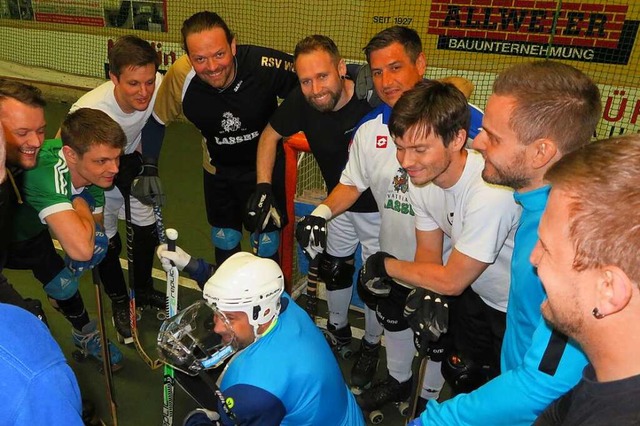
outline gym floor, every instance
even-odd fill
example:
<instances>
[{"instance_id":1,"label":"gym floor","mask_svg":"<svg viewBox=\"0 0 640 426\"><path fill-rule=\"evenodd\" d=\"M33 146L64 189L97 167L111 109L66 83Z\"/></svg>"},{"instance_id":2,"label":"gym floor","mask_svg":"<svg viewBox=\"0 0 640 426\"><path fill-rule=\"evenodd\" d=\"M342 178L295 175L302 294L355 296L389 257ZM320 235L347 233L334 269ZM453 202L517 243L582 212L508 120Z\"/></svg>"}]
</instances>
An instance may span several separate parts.
<instances>
[{"instance_id":1,"label":"gym floor","mask_svg":"<svg viewBox=\"0 0 640 426\"><path fill-rule=\"evenodd\" d=\"M179 233L178 244L193 256L212 259L213 255L205 213L202 191L201 164L202 153L200 133L189 123L173 123L168 127L160 162L160 172L167 197L167 205L163 209L165 226L176 228ZM134 346L118 344L110 321L111 309L109 299L104 295L105 318L109 337L121 350L124 356L123 369L114 374L115 392L118 409L118 424L123 426L158 425L162 424L162 368L152 370L145 364L137 353ZM91 360L77 361L72 356L74 349L71 339L71 328L68 322L48 304L40 283L35 280L29 271L19 271L5 270L5 274L23 296L40 299L43 303L53 336L60 345L77 377L83 397L92 401L96 406L98 415L107 423L111 425L103 376L99 371L99 364ZM139 324L141 341L151 357L155 359L155 340L161 323L156 317L156 310L144 311ZM46 107L47 129L46 138L53 138L69 108L69 104L52 102ZM174 424L180 425L185 415L198 406L188 395L177 388L175 402ZM81 280L80 290L91 319L96 317L95 288L91 281L91 274L85 274ZM385 416L384 425L403 425L405 421L394 407L390 406L382 410ZM188 288L180 287L180 306L186 307L201 297L199 292ZM352 326L363 328L362 315L353 311ZM340 360L341 369L347 378L352 363L348 361ZM166 284L161 280L155 280L157 290L164 290ZM379 371L381 377L384 373L385 360L381 359ZM355 340L352 344L354 351L360 344ZM243 240L243 246L248 249L248 242ZM321 302L320 312L326 312ZM120 234L125 235L122 224Z\"/></svg>"}]
</instances>

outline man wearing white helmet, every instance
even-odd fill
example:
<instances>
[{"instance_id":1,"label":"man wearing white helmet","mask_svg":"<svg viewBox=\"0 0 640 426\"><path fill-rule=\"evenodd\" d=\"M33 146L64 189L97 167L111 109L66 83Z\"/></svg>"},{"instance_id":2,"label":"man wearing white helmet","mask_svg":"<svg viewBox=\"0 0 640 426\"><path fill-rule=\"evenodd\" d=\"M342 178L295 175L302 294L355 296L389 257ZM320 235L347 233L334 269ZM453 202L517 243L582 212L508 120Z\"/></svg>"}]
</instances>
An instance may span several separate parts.
<instances>
[{"instance_id":1,"label":"man wearing white helmet","mask_svg":"<svg viewBox=\"0 0 640 426\"><path fill-rule=\"evenodd\" d=\"M214 312L214 331L223 341L212 350L198 343L213 340L204 336L196 344L205 356L199 360L203 368L210 368L222 361L222 354L230 354L237 350L218 380L227 407L219 403L220 424L269 425L364 425L363 416L344 380L336 360L323 335L305 312L284 291L283 273L275 261L241 252L232 256L222 264L204 286L203 294L207 304ZM195 261L179 247L174 253L166 251L166 245L161 245L157 252L164 266L169 266L171 260L180 269L192 270L187 264L204 263L201 259ZM201 410L191 414L185 423L191 426L212 424L213 413ZM184 339L184 334L197 329L192 324L188 327L171 329L171 324L164 323L160 335L169 330ZM204 302L198 302L175 316L174 323L185 322L186 312ZM191 374L198 369L190 365ZM184 364L176 367L185 371ZM168 338L164 343L171 345ZM160 343L161 349L168 350Z\"/></svg>"}]
</instances>

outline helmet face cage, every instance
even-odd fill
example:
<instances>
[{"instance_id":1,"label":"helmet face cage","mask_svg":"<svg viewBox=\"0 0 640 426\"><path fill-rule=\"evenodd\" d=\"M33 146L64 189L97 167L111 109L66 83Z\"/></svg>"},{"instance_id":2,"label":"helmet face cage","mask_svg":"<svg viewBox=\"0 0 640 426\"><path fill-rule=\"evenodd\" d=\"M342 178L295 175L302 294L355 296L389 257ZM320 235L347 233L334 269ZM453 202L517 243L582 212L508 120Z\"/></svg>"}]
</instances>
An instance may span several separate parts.
<instances>
[{"instance_id":1,"label":"helmet face cage","mask_svg":"<svg viewBox=\"0 0 640 426\"><path fill-rule=\"evenodd\" d=\"M198 301L171 318L165 320L161 326L157 340L159 357L162 361L189 375L197 375L199 371L216 367L236 352L238 347L235 336L228 320L224 314L203 301ZM233 337L228 343L223 342L221 336L214 332L215 323L221 321L227 330L225 334Z\"/></svg>"}]
</instances>

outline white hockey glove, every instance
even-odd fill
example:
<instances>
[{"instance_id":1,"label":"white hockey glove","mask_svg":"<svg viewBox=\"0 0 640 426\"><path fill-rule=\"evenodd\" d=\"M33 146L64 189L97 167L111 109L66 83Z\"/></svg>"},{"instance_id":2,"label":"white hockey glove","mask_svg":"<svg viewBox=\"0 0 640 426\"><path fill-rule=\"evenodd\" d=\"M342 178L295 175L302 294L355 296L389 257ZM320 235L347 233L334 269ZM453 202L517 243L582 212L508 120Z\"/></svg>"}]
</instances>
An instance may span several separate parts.
<instances>
[{"instance_id":1,"label":"white hockey glove","mask_svg":"<svg viewBox=\"0 0 640 426\"><path fill-rule=\"evenodd\" d=\"M172 263L177 267L179 271L183 271L190 261L191 261L192 257L182 249L177 246L175 252L168 250L167 244L162 244L157 247L156 252L157 257L159 258L163 269L167 272L169 272L173 266Z\"/></svg>"},{"instance_id":2,"label":"white hockey glove","mask_svg":"<svg viewBox=\"0 0 640 426\"><path fill-rule=\"evenodd\" d=\"M202 408L198 408L188 413L183 422L183 426L200 426L209 424L214 425L219 425L220 416L217 412L210 410Z\"/></svg>"}]
</instances>

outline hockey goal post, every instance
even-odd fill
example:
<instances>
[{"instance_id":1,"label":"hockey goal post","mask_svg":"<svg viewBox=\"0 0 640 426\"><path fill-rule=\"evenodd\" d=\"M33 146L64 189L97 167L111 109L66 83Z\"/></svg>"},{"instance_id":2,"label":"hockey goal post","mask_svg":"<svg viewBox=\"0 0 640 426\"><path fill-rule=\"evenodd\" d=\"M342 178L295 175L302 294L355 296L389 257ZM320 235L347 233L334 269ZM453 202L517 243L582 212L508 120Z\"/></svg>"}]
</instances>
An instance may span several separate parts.
<instances>
[{"instance_id":1,"label":"hockey goal post","mask_svg":"<svg viewBox=\"0 0 640 426\"><path fill-rule=\"evenodd\" d=\"M314 158L310 153L308 142L304 133L300 132L284 139L285 171L285 191L287 216L289 220L282 233L281 250L281 259L287 292L295 297L300 294L306 281L306 271L302 271L299 265L302 263L306 264L306 259L299 259L299 252L294 234L297 220L296 211L305 210L311 211L312 207L324 199L326 195L326 187L319 168ZM303 212L299 215L309 214L307 212ZM295 207L298 202L298 209Z\"/></svg>"}]
</instances>

